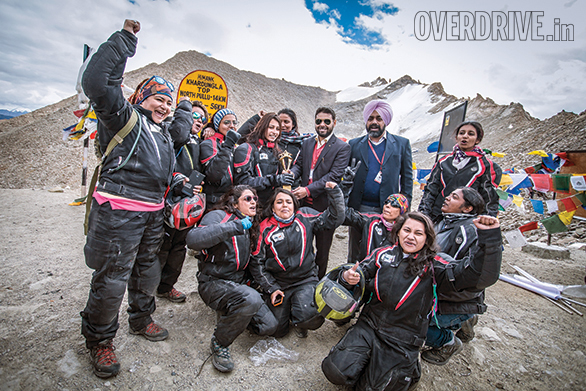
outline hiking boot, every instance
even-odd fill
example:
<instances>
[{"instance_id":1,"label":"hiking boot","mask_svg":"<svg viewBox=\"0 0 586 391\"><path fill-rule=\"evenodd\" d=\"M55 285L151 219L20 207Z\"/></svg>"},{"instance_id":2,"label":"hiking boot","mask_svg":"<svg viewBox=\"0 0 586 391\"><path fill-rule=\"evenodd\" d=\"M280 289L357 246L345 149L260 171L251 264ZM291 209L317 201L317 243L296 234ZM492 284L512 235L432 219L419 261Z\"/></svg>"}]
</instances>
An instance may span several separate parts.
<instances>
[{"instance_id":1,"label":"hiking boot","mask_svg":"<svg viewBox=\"0 0 586 391\"><path fill-rule=\"evenodd\" d=\"M451 357L461 351L463 347L463 345L461 341L458 337L454 336L454 343L450 345L445 345L440 348L436 348L425 351L421 354L422 359L432 364L441 366L447 364Z\"/></svg>"},{"instance_id":2,"label":"hiking boot","mask_svg":"<svg viewBox=\"0 0 586 391\"><path fill-rule=\"evenodd\" d=\"M152 341L161 341L166 339L169 334L167 330L159 326L153 321L144 328L140 330L136 331L129 327L130 334L136 335L140 335L144 336L147 340Z\"/></svg>"},{"instance_id":3,"label":"hiking boot","mask_svg":"<svg viewBox=\"0 0 586 391\"><path fill-rule=\"evenodd\" d=\"M120 369L120 365L117 360L116 356L114 352L115 349L111 340L107 340L94 347L90 348L90 354L93 367L93 371L95 375L101 378L106 378L117 375Z\"/></svg>"},{"instance_id":4,"label":"hiking boot","mask_svg":"<svg viewBox=\"0 0 586 391\"><path fill-rule=\"evenodd\" d=\"M213 336L211 340L211 344L210 348L212 355L212 361L214 366L218 371L226 373L232 371L234 367L234 363L231 359L229 347L224 347L219 344L214 336Z\"/></svg>"},{"instance_id":5,"label":"hiking boot","mask_svg":"<svg viewBox=\"0 0 586 391\"><path fill-rule=\"evenodd\" d=\"M467 343L474 339L475 334L474 331L474 327L478 322L478 315L475 314L470 318L461 324L461 329L455 334L463 343Z\"/></svg>"},{"instance_id":6,"label":"hiking boot","mask_svg":"<svg viewBox=\"0 0 586 391\"><path fill-rule=\"evenodd\" d=\"M173 287L170 291L162 293L156 293L157 297L160 297L165 298L172 302L176 303L185 302L186 300L186 295L183 293L179 291L174 288Z\"/></svg>"},{"instance_id":7,"label":"hiking boot","mask_svg":"<svg viewBox=\"0 0 586 391\"><path fill-rule=\"evenodd\" d=\"M295 327L294 329L295 333L298 338L307 338L308 334L308 330L303 328Z\"/></svg>"}]
</instances>

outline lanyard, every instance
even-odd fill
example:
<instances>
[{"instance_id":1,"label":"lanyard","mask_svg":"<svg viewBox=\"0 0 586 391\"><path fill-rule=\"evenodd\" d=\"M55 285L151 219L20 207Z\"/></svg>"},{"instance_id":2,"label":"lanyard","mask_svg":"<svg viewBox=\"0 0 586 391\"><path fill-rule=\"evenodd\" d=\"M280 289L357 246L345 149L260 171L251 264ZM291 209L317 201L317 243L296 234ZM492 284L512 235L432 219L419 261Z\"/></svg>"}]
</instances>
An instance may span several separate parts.
<instances>
[{"instance_id":1,"label":"lanyard","mask_svg":"<svg viewBox=\"0 0 586 391\"><path fill-rule=\"evenodd\" d=\"M380 165L382 171L382 168L386 152L386 149L385 152L383 154L382 159L379 159L379 158L374 149L369 139L368 142L368 143L371 150L375 158Z\"/></svg>"}]
</instances>

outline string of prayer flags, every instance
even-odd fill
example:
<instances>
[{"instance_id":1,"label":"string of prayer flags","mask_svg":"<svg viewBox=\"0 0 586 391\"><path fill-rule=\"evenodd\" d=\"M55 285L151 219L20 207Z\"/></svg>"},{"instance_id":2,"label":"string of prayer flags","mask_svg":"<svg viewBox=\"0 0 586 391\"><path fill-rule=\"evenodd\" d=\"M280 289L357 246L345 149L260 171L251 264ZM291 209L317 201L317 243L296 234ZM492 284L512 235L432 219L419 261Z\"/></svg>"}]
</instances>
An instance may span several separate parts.
<instances>
[{"instance_id":1,"label":"string of prayer flags","mask_svg":"<svg viewBox=\"0 0 586 391\"><path fill-rule=\"evenodd\" d=\"M519 230L521 233L529 231L539 229L538 222L534 221L521 226L520 228L519 226Z\"/></svg>"},{"instance_id":2,"label":"string of prayer flags","mask_svg":"<svg viewBox=\"0 0 586 391\"><path fill-rule=\"evenodd\" d=\"M544 201L531 199L530 201L531 201L533 208L535 212L540 214L544 214L544 207L543 202ZM557 204L556 205L557 207Z\"/></svg>"},{"instance_id":3,"label":"string of prayer flags","mask_svg":"<svg viewBox=\"0 0 586 391\"><path fill-rule=\"evenodd\" d=\"M551 234L555 233L566 232L568 229L566 225L562 222L558 214L540 221L544 226L546 228L547 232Z\"/></svg>"},{"instance_id":4,"label":"string of prayer flags","mask_svg":"<svg viewBox=\"0 0 586 391\"><path fill-rule=\"evenodd\" d=\"M532 174L530 175L532 182L533 180L534 188L537 191L544 192L551 191L553 187L553 184L551 175L547 174Z\"/></svg>"}]
</instances>

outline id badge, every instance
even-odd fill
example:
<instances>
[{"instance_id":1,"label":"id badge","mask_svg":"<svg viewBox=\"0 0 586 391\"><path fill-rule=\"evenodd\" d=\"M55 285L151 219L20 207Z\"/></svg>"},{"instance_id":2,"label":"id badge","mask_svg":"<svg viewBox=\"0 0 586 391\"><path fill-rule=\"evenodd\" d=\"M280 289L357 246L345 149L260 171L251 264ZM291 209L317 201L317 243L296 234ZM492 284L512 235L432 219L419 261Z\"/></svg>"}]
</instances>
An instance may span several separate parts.
<instances>
[{"instance_id":1,"label":"id badge","mask_svg":"<svg viewBox=\"0 0 586 391\"><path fill-rule=\"evenodd\" d=\"M380 184L382 181L382 171L379 171L375 178L374 179L375 182Z\"/></svg>"}]
</instances>

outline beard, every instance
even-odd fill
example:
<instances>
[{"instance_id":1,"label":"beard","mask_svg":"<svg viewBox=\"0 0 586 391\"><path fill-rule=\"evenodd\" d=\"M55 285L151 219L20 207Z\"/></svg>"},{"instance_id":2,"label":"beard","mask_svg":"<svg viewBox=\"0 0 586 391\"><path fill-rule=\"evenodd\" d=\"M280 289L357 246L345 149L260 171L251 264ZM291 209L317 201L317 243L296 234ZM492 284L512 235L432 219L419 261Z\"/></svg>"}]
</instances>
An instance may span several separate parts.
<instances>
[{"instance_id":1,"label":"beard","mask_svg":"<svg viewBox=\"0 0 586 391\"><path fill-rule=\"evenodd\" d=\"M369 137L374 138L379 138L385 132L386 126L386 125L381 128L376 124L371 124L370 127L367 128L367 130Z\"/></svg>"},{"instance_id":2,"label":"beard","mask_svg":"<svg viewBox=\"0 0 586 391\"><path fill-rule=\"evenodd\" d=\"M326 127L326 128L321 127L317 129L316 128L316 132L320 137L325 138L326 138L333 133L334 128L333 127L331 128Z\"/></svg>"}]
</instances>

